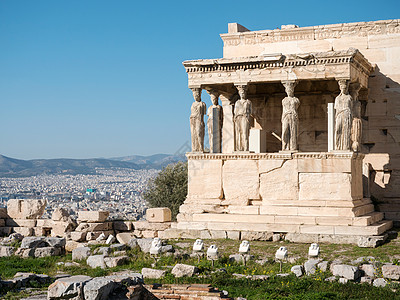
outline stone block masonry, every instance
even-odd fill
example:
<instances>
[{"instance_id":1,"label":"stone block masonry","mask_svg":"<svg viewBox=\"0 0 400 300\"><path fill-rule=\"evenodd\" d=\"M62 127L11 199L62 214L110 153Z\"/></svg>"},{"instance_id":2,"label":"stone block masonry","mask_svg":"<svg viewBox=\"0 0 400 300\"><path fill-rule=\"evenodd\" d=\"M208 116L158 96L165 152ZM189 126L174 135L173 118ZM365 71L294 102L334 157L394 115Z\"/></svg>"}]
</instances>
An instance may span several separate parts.
<instances>
[{"instance_id":1,"label":"stone block masonry","mask_svg":"<svg viewBox=\"0 0 400 300\"><path fill-rule=\"evenodd\" d=\"M189 191L198 191L204 179L205 174L197 169L206 166L218 166L219 171L212 174L220 174L218 193L224 195L214 199L205 197L209 192L199 193L194 195L190 193L181 208L176 227L161 233L160 237L188 236L192 230L195 235L202 231L209 232L210 239L219 232L219 236L227 237L227 232L235 232L238 239L250 232L258 232L271 233L271 235L261 235L261 239L270 239L273 233L292 233L308 235L326 235L354 237L353 241L348 238L342 241L357 243L360 236L380 236L392 226L392 221L383 221L383 214L375 211L370 199L363 197L362 186L362 164L364 155L351 152L331 152L329 153L317 153L221 154L188 154L189 164Z\"/></svg>"},{"instance_id":2,"label":"stone block masonry","mask_svg":"<svg viewBox=\"0 0 400 300\"><path fill-rule=\"evenodd\" d=\"M36 201L43 205L43 209L33 205L33 209L43 213L36 213L35 218L32 218L33 212L26 212L30 218L26 218L22 210L16 213L18 207L28 207L27 203L32 203L32 200L20 199L16 201L9 201L12 215L19 218L11 218L6 207L0 210L0 234L7 236L14 232L26 237L31 236L49 236L65 238L69 242L73 242L76 248L78 243L85 242L105 242L110 235L119 237L119 234L128 234L130 238L120 238L125 245L133 238L152 238L157 237L159 233L171 227L171 212L169 208L158 208L150 209L148 215L149 221L112 221L107 219L109 215L109 211L79 211L77 220L73 219L65 209L59 208L54 211L51 219L39 219L44 212L45 201Z\"/></svg>"}]
</instances>

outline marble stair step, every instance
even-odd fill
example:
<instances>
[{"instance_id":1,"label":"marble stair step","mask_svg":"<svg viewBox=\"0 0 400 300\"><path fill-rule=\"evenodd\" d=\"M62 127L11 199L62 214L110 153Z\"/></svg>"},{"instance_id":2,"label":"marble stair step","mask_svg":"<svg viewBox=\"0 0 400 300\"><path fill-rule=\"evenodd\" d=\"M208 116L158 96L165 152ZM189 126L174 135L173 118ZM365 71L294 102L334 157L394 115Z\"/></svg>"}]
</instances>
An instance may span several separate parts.
<instances>
[{"instance_id":1,"label":"marble stair step","mask_svg":"<svg viewBox=\"0 0 400 300\"><path fill-rule=\"evenodd\" d=\"M267 223L274 224L296 224L300 225L304 224L313 225L336 225L359 226L367 226L377 222L383 219L384 215L382 212L371 212L365 215L357 217L348 217L326 216L322 217L318 216L297 216L285 215L281 216L273 215L261 215L239 214L214 214L210 213L200 214L194 214L193 217L194 226L200 226L195 229L205 229L205 222L221 222L244 223L250 223L263 224ZM180 228L179 223L176 228Z\"/></svg>"},{"instance_id":2,"label":"marble stair step","mask_svg":"<svg viewBox=\"0 0 400 300\"><path fill-rule=\"evenodd\" d=\"M203 222L182 222L178 224L178 230L203 230L226 231L249 231L285 233L289 232L294 233L320 234L357 235L380 235L392 227L392 221L385 220L376 222L370 225L349 225L346 223L332 225L310 224L290 224L291 216L287 216L287 223L264 223L242 222L236 222L231 220L230 222L213 221Z\"/></svg>"},{"instance_id":3,"label":"marble stair step","mask_svg":"<svg viewBox=\"0 0 400 300\"><path fill-rule=\"evenodd\" d=\"M362 198L364 199L352 200L326 200L312 199L314 200L309 199L305 200L306 199L298 200L277 200L263 199L261 206L293 206L300 207L304 206L309 207L334 207L353 208L369 204L373 204L369 198Z\"/></svg>"},{"instance_id":4,"label":"marble stair step","mask_svg":"<svg viewBox=\"0 0 400 300\"><path fill-rule=\"evenodd\" d=\"M342 235L380 235L382 234L388 230L393 227L392 221L387 220L383 220L368 226L336 226L335 229L335 234Z\"/></svg>"}]
</instances>

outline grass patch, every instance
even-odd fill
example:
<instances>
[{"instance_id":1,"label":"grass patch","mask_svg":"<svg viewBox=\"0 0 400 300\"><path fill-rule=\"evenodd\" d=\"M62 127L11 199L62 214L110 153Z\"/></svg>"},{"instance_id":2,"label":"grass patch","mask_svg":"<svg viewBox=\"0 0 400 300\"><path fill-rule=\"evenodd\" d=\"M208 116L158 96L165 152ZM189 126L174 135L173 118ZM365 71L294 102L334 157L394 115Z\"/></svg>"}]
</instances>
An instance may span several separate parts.
<instances>
[{"instance_id":1,"label":"grass patch","mask_svg":"<svg viewBox=\"0 0 400 300\"><path fill-rule=\"evenodd\" d=\"M43 289L32 289L28 291L27 290L13 291L8 291L4 296L3 294L1 299L10 300L15 300L28 297L33 295L36 292L41 290ZM44 288L47 289L47 287Z\"/></svg>"},{"instance_id":2,"label":"grass patch","mask_svg":"<svg viewBox=\"0 0 400 300\"><path fill-rule=\"evenodd\" d=\"M251 254L255 256L254 260L249 260L246 266L229 260L229 254L238 253L240 241L228 240L205 240L205 249L212 244L219 246L220 258L214 265L203 257L200 261L195 257L189 257L194 240L183 239L167 241L173 245L178 244L179 255L162 255L156 262L150 255L142 252L138 248L126 250L130 259L125 265L104 269L97 268L93 269L88 266L85 260L79 262L79 266L65 267L56 263L71 261L71 254L56 257L36 258L22 258L14 256L0 259L0 275L2 279L11 278L18 272L30 272L53 276L59 273L66 273L72 275L87 275L93 277L105 276L117 271L128 270L140 272L142 268L147 267L168 270L166 277L160 280L146 280L146 284L155 283L208 283L221 290L227 290L231 297L245 297L249 299L400 299L399 284L391 281L386 288L378 288L365 284L348 283L343 285L336 282L331 283L324 280L332 274L319 272L312 276L297 278L292 274L287 277L278 277L277 273L290 273L291 266L301 264L307 260L308 244L289 243L284 241L276 242L251 241ZM365 248L359 248L353 245L321 244L321 259L331 261L338 258L347 263L360 257L372 256L381 263L390 262L398 264L400 259L400 242L398 238L375 249ZM176 263L183 263L197 266L201 273L191 278L176 278L169 272ZM283 263L281 272L278 264L273 261L275 253L280 246L286 246L289 251L289 256L298 259L291 263L287 262ZM270 276L267 281L234 278L233 273L248 275L266 275ZM23 294L15 292L9 292L1 299L17 299ZM266 263L262 265L255 262L255 260L269 258ZM94 250L106 245L90 246Z\"/></svg>"},{"instance_id":3,"label":"grass patch","mask_svg":"<svg viewBox=\"0 0 400 300\"><path fill-rule=\"evenodd\" d=\"M11 278L18 272L29 272L39 274L55 275L58 269L57 262L67 260L69 256L57 257L33 258L23 258L15 256L5 257L0 258L0 275L2 279L7 278Z\"/></svg>"}]
</instances>

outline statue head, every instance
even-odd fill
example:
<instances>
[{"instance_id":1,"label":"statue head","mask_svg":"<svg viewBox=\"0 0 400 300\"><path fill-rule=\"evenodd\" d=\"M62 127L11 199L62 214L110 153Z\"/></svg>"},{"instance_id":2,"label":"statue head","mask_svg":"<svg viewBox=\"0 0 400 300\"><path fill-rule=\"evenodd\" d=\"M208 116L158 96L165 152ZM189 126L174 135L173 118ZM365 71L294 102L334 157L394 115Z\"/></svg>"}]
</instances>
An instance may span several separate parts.
<instances>
[{"instance_id":1,"label":"statue head","mask_svg":"<svg viewBox=\"0 0 400 300\"><path fill-rule=\"evenodd\" d=\"M201 100L201 93L202 89L200 88L191 88L192 92L193 92L193 96L195 100L195 101L200 102Z\"/></svg>"},{"instance_id":2,"label":"statue head","mask_svg":"<svg viewBox=\"0 0 400 300\"><path fill-rule=\"evenodd\" d=\"M284 84L285 90L285 91L288 97L294 97L294 91L295 87L297 84L297 82L295 81L282 81L283 86Z\"/></svg>"},{"instance_id":3,"label":"statue head","mask_svg":"<svg viewBox=\"0 0 400 300\"><path fill-rule=\"evenodd\" d=\"M246 100L247 98L247 85L239 85L235 87L237 88L241 101L242 100Z\"/></svg>"},{"instance_id":4,"label":"statue head","mask_svg":"<svg viewBox=\"0 0 400 300\"><path fill-rule=\"evenodd\" d=\"M215 91L210 91L210 97L213 104L213 105L217 106L218 104L218 100L219 94Z\"/></svg>"},{"instance_id":5,"label":"statue head","mask_svg":"<svg viewBox=\"0 0 400 300\"><path fill-rule=\"evenodd\" d=\"M338 83L341 93L346 95L348 94L349 80L344 79L340 79L339 81L338 79Z\"/></svg>"}]
</instances>

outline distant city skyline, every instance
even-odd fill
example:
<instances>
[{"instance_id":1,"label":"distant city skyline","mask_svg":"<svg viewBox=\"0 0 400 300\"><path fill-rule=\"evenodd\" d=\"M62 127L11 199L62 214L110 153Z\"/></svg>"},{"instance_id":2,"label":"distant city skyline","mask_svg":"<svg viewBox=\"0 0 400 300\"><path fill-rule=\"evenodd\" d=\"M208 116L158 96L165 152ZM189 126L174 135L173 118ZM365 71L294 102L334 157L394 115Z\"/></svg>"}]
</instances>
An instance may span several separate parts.
<instances>
[{"instance_id":1,"label":"distant city skyline","mask_svg":"<svg viewBox=\"0 0 400 300\"><path fill-rule=\"evenodd\" d=\"M173 154L190 144L189 114L193 97L187 86L187 75L182 65L183 60L222 57L222 42L218 34L227 32L228 23L237 22L251 30L274 29L284 24L295 24L302 27L318 25L391 19L399 18L400 2L392 0L383 2L371 1L336 1L332 2L314 1L204 1L200 2L178 1L154 1L148 2L91 0L87 1L23 1L2 0L0 7L0 154L17 159L118 157L132 155L149 155L159 153ZM211 98L203 92L203 100L209 107Z\"/></svg>"}]
</instances>

